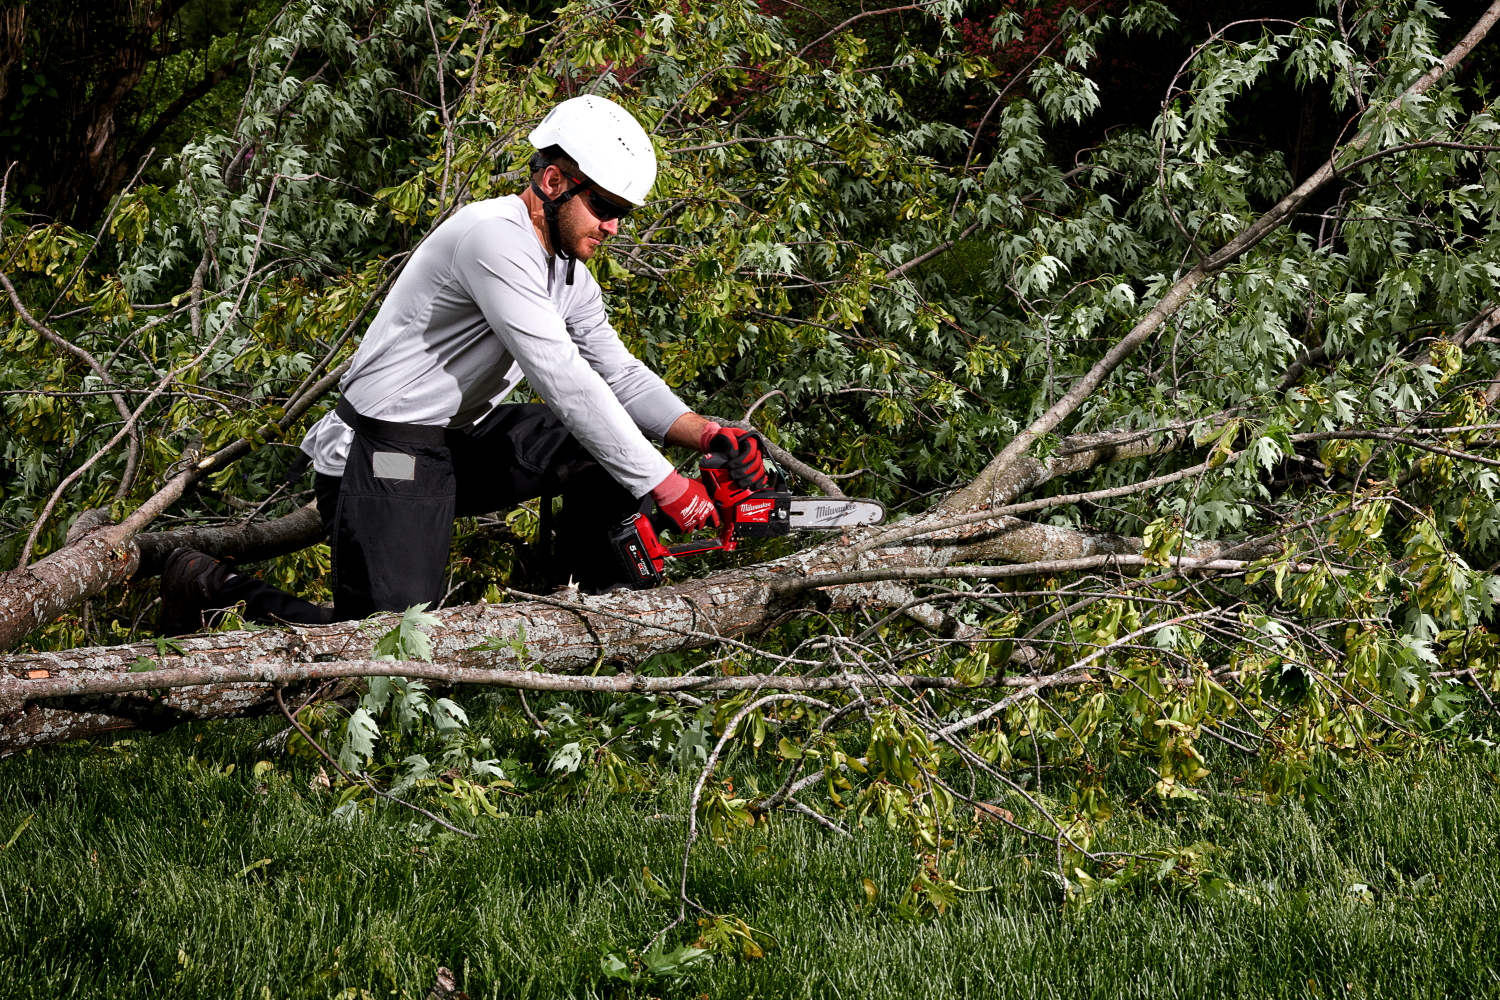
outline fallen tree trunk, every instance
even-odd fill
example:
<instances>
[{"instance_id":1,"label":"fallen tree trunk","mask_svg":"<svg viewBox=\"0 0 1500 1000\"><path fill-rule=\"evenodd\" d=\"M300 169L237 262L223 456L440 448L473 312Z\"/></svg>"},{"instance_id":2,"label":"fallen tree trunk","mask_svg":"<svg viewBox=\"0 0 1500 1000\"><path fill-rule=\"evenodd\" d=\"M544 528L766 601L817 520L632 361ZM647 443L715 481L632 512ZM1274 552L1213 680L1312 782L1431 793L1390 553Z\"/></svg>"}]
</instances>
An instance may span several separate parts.
<instances>
[{"instance_id":1,"label":"fallen tree trunk","mask_svg":"<svg viewBox=\"0 0 1500 1000\"><path fill-rule=\"evenodd\" d=\"M861 548L869 529L775 561L652 590L565 601L547 598L440 610L431 637L434 661L448 668L496 670L537 668L557 674L610 662L629 668L655 654L722 644L739 645L738 637L755 635L800 607L834 610L889 604L879 583L846 584L826 574L900 570L982 560L1028 563L1104 556L1138 549L1138 540L1032 524L1001 517L994 523L970 524L937 532L919 544ZM200 635L177 640L163 657L154 642L5 656L0 700L0 754L133 725L163 726L186 720L269 713L275 710L269 682L239 679L254 671L327 661L369 660L376 641L395 623L394 615L315 628L269 628ZM225 671L225 681L173 690L158 698L142 691L69 694L87 689L91 678L103 689L125 674L177 669ZM1213 543L1190 554L1211 559L1220 548ZM512 645L524 635L524 655L519 657ZM891 583L900 601L906 588Z\"/></svg>"}]
</instances>

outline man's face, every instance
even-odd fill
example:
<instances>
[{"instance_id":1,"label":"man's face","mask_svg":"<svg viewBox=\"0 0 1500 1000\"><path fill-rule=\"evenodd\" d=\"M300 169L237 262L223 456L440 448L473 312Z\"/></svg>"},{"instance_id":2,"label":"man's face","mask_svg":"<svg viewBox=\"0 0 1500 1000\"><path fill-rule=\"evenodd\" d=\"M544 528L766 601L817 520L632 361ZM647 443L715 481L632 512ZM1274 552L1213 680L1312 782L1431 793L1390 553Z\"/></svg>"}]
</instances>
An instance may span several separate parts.
<instances>
[{"instance_id":1,"label":"man's face","mask_svg":"<svg viewBox=\"0 0 1500 1000\"><path fill-rule=\"evenodd\" d=\"M591 211L588 193L581 193L564 204L558 215L559 229L563 248L581 260L588 261L604 240L618 232L619 219L602 221ZM620 200L601 192L601 196L624 205ZM571 177L566 179L563 188L573 186Z\"/></svg>"}]
</instances>

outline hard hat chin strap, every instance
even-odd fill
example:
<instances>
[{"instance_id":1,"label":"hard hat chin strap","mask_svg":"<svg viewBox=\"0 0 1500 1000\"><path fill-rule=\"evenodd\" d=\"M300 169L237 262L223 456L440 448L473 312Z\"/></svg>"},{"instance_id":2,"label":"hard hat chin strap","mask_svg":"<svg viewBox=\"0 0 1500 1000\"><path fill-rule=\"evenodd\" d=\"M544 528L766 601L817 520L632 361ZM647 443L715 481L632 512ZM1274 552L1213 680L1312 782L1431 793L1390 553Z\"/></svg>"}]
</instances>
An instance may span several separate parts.
<instances>
[{"instance_id":1,"label":"hard hat chin strap","mask_svg":"<svg viewBox=\"0 0 1500 1000\"><path fill-rule=\"evenodd\" d=\"M542 202L549 236L555 256L567 261L565 284L570 285L574 284L574 271L577 257L563 248L558 220L558 208L586 189L587 184L578 184L554 198L549 198L534 180L531 184L532 190Z\"/></svg>"}]
</instances>

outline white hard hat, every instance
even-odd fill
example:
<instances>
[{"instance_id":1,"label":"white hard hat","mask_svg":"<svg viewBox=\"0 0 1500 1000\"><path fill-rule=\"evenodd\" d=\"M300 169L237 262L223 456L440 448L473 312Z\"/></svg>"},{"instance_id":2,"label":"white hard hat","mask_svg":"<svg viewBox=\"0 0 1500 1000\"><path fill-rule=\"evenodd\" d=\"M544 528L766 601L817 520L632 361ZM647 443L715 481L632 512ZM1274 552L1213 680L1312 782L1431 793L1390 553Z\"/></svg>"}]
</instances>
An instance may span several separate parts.
<instances>
[{"instance_id":1,"label":"white hard hat","mask_svg":"<svg viewBox=\"0 0 1500 1000\"><path fill-rule=\"evenodd\" d=\"M555 145L560 147L575 161L582 172L600 188L638 206L643 204L655 181L657 170L655 152L650 138L632 115L617 103L599 96L587 95L567 100L557 105L529 135L529 140L539 151Z\"/></svg>"}]
</instances>

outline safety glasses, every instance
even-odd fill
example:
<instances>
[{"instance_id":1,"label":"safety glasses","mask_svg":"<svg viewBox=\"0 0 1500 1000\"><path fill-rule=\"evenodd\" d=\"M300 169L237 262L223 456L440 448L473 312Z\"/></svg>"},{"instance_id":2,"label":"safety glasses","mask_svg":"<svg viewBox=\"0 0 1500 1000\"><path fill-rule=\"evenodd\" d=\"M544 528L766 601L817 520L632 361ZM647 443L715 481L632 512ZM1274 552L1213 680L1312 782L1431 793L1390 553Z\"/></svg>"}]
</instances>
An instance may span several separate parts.
<instances>
[{"instance_id":1,"label":"safety glasses","mask_svg":"<svg viewBox=\"0 0 1500 1000\"><path fill-rule=\"evenodd\" d=\"M619 204L603 196L592 188L592 181L575 177L571 178L587 195L590 211L602 222L623 218L629 215L632 210L633 206Z\"/></svg>"}]
</instances>

